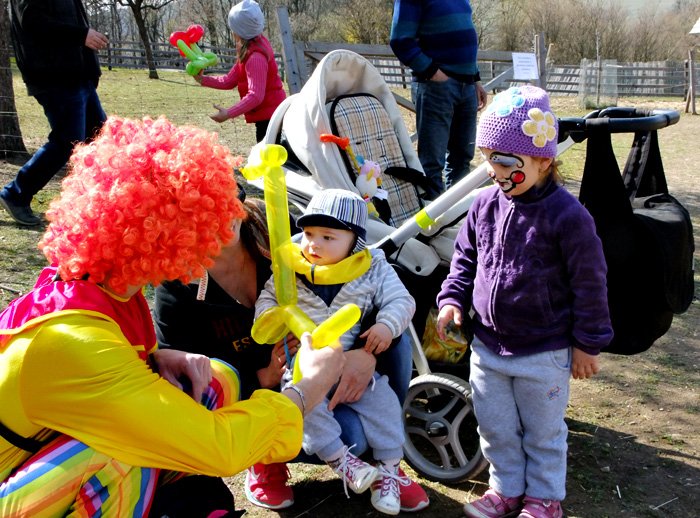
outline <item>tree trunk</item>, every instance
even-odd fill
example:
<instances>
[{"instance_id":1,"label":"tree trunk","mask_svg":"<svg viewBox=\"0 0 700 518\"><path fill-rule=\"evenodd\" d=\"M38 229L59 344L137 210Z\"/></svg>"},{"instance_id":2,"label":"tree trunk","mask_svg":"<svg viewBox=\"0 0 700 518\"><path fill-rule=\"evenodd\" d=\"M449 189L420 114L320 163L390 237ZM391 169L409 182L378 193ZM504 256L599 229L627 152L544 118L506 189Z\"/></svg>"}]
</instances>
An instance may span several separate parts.
<instances>
[{"instance_id":1,"label":"tree trunk","mask_svg":"<svg viewBox=\"0 0 700 518\"><path fill-rule=\"evenodd\" d=\"M3 92L0 96L0 157L5 158L12 156L28 155L27 151L23 141L15 104L12 71L10 67L11 41L10 34L10 24L6 2L1 0L0 5L0 92Z\"/></svg>"},{"instance_id":2,"label":"tree trunk","mask_svg":"<svg viewBox=\"0 0 700 518\"><path fill-rule=\"evenodd\" d=\"M134 15L134 19L138 29L139 35L144 46L146 62L149 70L149 79L159 79L154 60L149 37L142 11L132 4L130 6Z\"/></svg>"}]
</instances>

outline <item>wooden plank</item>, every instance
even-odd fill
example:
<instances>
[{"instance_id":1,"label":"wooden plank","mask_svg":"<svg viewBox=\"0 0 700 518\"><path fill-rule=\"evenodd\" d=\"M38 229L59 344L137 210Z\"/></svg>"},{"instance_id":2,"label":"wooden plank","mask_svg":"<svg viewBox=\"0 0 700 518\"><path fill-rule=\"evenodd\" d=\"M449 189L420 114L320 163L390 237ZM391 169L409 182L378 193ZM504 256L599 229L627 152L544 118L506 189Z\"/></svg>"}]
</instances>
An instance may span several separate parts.
<instances>
[{"instance_id":1,"label":"wooden plank","mask_svg":"<svg viewBox=\"0 0 700 518\"><path fill-rule=\"evenodd\" d=\"M291 28L287 8L282 6L276 9L276 14L280 33L280 37L284 61L284 66L289 93L294 94L299 92L303 84L303 79L301 75L301 71L296 49L293 41Z\"/></svg>"},{"instance_id":2,"label":"wooden plank","mask_svg":"<svg viewBox=\"0 0 700 518\"><path fill-rule=\"evenodd\" d=\"M341 49L350 50L364 56L381 56L390 57L396 59L391 48L387 45L375 45L361 44L339 43L314 42L305 42L305 51L312 53L320 53L325 55L333 50Z\"/></svg>"},{"instance_id":3,"label":"wooden plank","mask_svg":"<svg viewBox=\"0 0 700 518\"><path fill-rule=\"evenodd\" d=\"M484 85L484 89L488 92L492 91L501 85L505 82L513 79L513 67L511 67Z\"/></svg>"}]
</instances>

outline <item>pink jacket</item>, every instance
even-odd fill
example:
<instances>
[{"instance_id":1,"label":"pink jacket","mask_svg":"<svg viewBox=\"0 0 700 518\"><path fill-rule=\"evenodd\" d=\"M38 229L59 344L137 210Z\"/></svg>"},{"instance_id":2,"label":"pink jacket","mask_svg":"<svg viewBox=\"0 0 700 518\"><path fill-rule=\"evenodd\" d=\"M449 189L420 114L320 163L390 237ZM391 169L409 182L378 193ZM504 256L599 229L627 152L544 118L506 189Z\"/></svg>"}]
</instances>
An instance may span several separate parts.
<instances>
[{"instance_id":1,"label":"pink jacket","mask_svg":"<svg viewBox=\"0 0 700 518\"><path fill-rule=\"evenodd\" d=\"M246 122L251 123L269 120L277 107L285 99L286 95L278 70L271 45L265 36L261 35L251 41L246 58L241 62L237 62L227 74L222 76L202 76L202 86L216 89L227 90L237 87L240 95L240 101L228 109L228 114L231 119L244 113Z\"/></svg>"}]
</instances>

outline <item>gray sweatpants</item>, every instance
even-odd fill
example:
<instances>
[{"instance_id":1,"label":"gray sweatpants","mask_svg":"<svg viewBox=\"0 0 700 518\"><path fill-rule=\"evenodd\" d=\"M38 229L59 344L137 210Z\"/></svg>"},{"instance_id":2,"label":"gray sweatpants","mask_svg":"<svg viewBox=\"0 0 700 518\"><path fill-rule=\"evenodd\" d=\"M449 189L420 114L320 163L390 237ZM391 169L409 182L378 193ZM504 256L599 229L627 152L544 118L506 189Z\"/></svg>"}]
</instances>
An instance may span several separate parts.
<instances>
[{"instance_id":1,"label":"gray sweatpants","mask_svg":"<svg viewBox=\"0 0 700 518\"><path fill-rule=\"evenodd\" d=\"M471 345L470 380L482 451L490 464L490 486L505 497L525 495L535 498L562 501L565 496L567 437L568 431L564 419L569 396L569 386L572 352L570 346L559 350L520 356L499 356L475 338Z\"/></svg>"},{"instance_id":2,"label":"gray sweatpants","mask_svg":"<svg viewBox=\"0 0 700 518\"><path fill-rule=\"evenodd\" d=\"M372 448L374 459L379 461L402 458L404 438L402 408L395 393L389 385L387 376L379 376L376 372L374 376L375 382L373 390L371 383L357 402L346 404L358 413L368 444ZM341 428L328 407L328 397L304 417L303 448L308 455L316 454L324 461L335 460L330 457L344 446L340 438Z\"/></svg>"}]
</instances>

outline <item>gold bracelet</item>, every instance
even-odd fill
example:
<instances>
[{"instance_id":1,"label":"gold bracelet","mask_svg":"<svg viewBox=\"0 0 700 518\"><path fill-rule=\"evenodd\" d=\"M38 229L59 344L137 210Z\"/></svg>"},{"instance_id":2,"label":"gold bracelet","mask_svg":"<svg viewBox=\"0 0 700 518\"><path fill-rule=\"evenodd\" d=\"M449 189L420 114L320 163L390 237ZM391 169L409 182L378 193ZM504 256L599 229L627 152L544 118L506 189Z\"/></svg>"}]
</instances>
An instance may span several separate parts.
<instances>
[{"instance_id":1,"label":"gold bracelet","mask_svg":"<svg viewBox=\"0 0 700 518\"><path fill-rule=\"evenodd\" d=\"M285 390L290 389L294 391L294 392L298 394L301 402L302 410L302 416L306 416L306 402L305 397L302 390L297 386L293 384L290 384L283 389Z\"/></svg>"}]
</instances>

